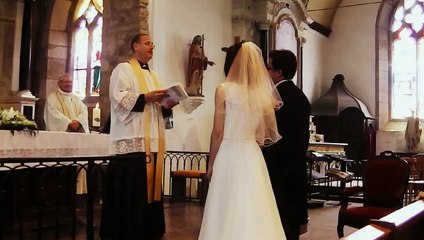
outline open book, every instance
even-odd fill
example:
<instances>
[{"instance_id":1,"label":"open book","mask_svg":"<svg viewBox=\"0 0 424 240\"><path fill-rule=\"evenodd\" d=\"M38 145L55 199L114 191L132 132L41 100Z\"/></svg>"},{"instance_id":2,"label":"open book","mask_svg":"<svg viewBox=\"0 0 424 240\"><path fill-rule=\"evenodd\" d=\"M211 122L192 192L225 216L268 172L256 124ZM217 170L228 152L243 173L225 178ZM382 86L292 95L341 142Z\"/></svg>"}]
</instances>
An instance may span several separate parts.
<instances>
[{"instance_id":1,"label":"open book","mask_svg":"<svg viewBox=\"0 0 424 240\"><path fill-rule=\"evenodd\" d=\"M167 88L167 97L163 99L160 103L163 106L167 106L169 102L179 102L184 99L188 97L188 95L184 88L182 87L180 83L176 83Z\"/></svg>"}]
</instances>

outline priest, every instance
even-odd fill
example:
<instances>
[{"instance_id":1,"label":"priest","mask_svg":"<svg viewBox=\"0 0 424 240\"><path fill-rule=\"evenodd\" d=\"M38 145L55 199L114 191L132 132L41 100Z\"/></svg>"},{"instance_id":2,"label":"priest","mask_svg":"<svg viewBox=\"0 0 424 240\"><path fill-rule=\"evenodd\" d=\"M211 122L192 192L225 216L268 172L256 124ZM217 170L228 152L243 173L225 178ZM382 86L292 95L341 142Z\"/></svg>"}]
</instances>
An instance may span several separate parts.
<instances>
[{"instance_id":1,"label":"priest","mask_svg":"<svg viewBox=\"0 0 424 240\"><path fill-rule=\"evenodd\" d=\"M173 107L179 103L171 101L164 101L167 96L166 90L162 90L162 86L156 73L149 68L148 61L152 58L154 46L149 35L143 34L138 34L132 38L131 45L133 56L128 61L118 64L113 71L110 78L109 94L111 105L111 116L110 133L112 153L122 155L124 159L110 162L107 170L103 201L100 234L103 239L160 239L165 231L164 212L163 208L162 193L163 160L165 149L164 118L171 115Z\"/></svg>"},{"instance_id":2,"label":"priest","mask_svg":"<svg viewBox=\"0 0 424 240\"><path fill-rule=\"evenodd\" d=\"M46 126L46 130L50 131L77 132L89 133L88 118L88 112L87 107L77 96L72 93L73 80L71 74L64 74L59 77L58 84L58 89L48 96L44 110L44 119Z\"/></svg>"}]
</instances>

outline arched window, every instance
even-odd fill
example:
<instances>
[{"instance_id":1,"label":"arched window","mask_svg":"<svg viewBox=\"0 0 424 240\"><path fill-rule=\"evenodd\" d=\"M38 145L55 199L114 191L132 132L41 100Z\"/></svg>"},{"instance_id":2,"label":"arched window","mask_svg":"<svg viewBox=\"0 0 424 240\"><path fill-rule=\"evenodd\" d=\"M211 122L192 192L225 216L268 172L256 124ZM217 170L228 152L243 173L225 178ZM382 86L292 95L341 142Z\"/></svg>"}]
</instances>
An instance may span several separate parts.
<instances>
[{"instance_id":1,"label":"arched window","mask_svg":"<svg viewBox=\"0 0 424 240\"><path fill-rule=\"evenodd\" d=\"M287 16L283 16L278 25L275 34L275 49L279 50L284 49L292 51L296 56L298 60L298 70L293 78L294 82L300 87L300 79L298 74L300 70L301 59L299 59L299 43L297 30L294 23L291 18Z\"/></svg>"},{"instance_id":2,"label":"arched window","mask_svg":"<svg viewBox=\"0 0 424 240\"><path fill-rule=\"evenodd\" d=\"M101 64L100 60L102 48L102 33L103 19L102 15L103 9L103 0L80 0L77 5L74 18L73 44L72 61L73 78L74 78L73 92L82 98L87 97L99 97L99 89L101 81L101 76L100 72Z\"/></svg>"},{"instance_id":3,"label":"arched window","mask_svg":"<svg viewBox=\"0 0 424 240\"><path fill-rule=\"evenodd\" d=\"M391 30L392 66L391 71L392 77L390 102L391 110L390 119L404 119L409 116L417 116L424 119L424 36L423 32L424 18L424 0L405 0L400 2L393 15Z\"/></svg>"}]
</instances>

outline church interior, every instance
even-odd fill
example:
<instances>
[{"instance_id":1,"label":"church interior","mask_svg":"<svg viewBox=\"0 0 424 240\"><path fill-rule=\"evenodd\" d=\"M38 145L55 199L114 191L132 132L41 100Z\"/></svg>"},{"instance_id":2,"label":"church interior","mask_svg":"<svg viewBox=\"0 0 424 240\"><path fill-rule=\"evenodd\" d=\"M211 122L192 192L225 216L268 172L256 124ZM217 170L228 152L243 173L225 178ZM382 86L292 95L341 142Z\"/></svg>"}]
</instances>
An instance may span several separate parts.
<instances>
[{"instance_id":1,"label":"church interior","mask_svg":"<svg viewBox=\"0 0 424 240\"><path fill-rule=\"evenodd\" d=\"M82 239L98 239L97 229L101 187L101 171L114 156L98 157L108 155L109 139L103 130L107 128L110 113L109 80L115 65L128 60L132 53L130 43L132 37L138 33L149 34L154 43L154 55L148 66L159 74L164 88L177 84L188 88L189 50L196 36L200 36L202 53L211 61L201 74L199 92L191 94L173 109L172 116L166 119L166 155L164 161L163 186L168 230L163 239L197 239L207 184L204 178L214 114L214 97L216 86L225 81L224 70L225 53L222 49L242 40L251 41L261 48L265 63L271 49L290 49L298 59L297 75L292 79L308 98L312 106L310 125L311 141L308 158L310 209L310 222L307 232L300 237L304 240L327 239L340 239L336 229L342 193L345 188L361 186L364 162L389 153L405 160L411 166L408 185L404 188L403 208L415 204L408 213L401 212L406 220L398 224L399 229L392 225L401 217L380 219L383 224L367 225L366 229L345 227L345 239L413 239L424 231L415 226L424 224L424 201L415 201L424 187L424 142L420 141L422 121L424 115L424 76L424 0L176 0L0 0L0 117L12 108L37 124L37 129L25 134L7 129L0 118L0 191L0 214L10 215L12 220L0 220L0 239L22 239L19 234L26 231L16 226L16 222L25 222L24 228L39 224L36 215L29 217L36 222L29 223L24 217L14 215L21 192L12 188L37 187L21 169L37 166L60 165L67 161L73 162L71 172L51 173L51 179L43 183L51 186L53 180L61 181L64 173L69 179L60 183L70 187L77 180L76 194L64 194L62 200L72 208L74 237L77 219L82 217L87 230L77 234ZM66 72L73 76L73 91L87 107L90 134L47 132L43 116L47 96L57 89L58 78ZM49 194L37 193L37 212L47 205ZM363 195L350 198L355 206L364 202ZM45 174L36 170L31 176L43 178ZM92 183L81 187L81 177ZM12 179L7 172L12 170L17 172ZM40 230L30 233L40 236L45 232ZM23 182L15 180L16 175L24 178Z\"/></svg>"}]
</instances>

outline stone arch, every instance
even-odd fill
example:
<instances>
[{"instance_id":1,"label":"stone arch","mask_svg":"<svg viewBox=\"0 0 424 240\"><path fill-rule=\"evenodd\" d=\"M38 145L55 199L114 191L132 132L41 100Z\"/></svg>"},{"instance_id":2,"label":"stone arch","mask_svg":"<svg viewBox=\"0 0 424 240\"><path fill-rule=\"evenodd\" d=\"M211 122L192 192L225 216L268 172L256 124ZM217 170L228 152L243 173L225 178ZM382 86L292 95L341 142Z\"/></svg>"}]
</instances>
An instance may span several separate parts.
<instances>
[{"instance_id":1,"label":"stone arch","mask_svg":"<svg viewBox=\"0 0 424 240\"><path fill-rule=\"evenodd\" d=\"M302 83L301 78L301 73L302 57L301 50L302 52L301 45L302 41L300 36L298 26L293 18L293 15L285 14L278 16L278 19L275 24L272 28L272 36L271 41L273 41L272 45L271 43L272 49L279 49L278 45L281 44L277 41L277 37L279 36L278 32L279 32L281 28L280 27L283 22L284 21L288 21L291 25L293 28L294 32L294 36L296 43L295 42L296 45L294 49L290 44L283 48L285 48L294 52L298 60L298 67L296 76L297 80L297 84L300 88Z\"/></svg>"},{"instance_id":2,"label":"stone arch","mask_svg":"<svg viewBox=\"0 0 424 240\"><path fill-rule=\"evenodd\" d=\"M47 52L47 59L45 85L40 91L45 94L41 97L45 97L57 88L57 80L60 75L68 71L70 48L70 25L72 17L71 15L72 11L75 7L73 2L57 0L53 2L47 32L47 43L48 47Z\"/></svg>"},{"instance_id":3,"label":"stone arch","mask_svg":"<svg viewBox=\"0 0 424 240\"><path fill-rule=\"evenodd\" d=\"M36 102L35 115L35 120L40 130L45 128L43 117L44 105L47 93L48 66L51 64L48 57L50 49L50 25L52 21L53 11L55 3L55 0L47 0L45 1L37 1L33 3L35 8L34 14L35 20L33 27L34 34L32 38L31 67L31 92L40 99Z\"/></svg>"},{"instance_id":4,"label":"stone arch","mask_svg":"<svg viewBox=\"0 0 424 240\"><path fill-rule=\"evenodd\" d=\"M148 0L125 0L117 1L103 0L104 9L103 16L104 22L102 60L102 75L104 80L100 90L100 97L99 102L102 109L102 119L107 119L109 112L109 96L108 92L109 78L113 69L119 62L124 61L132 54L129 45L131 37L138 32L143 32L148 33ZM46 96L56 88L57 77L64 72L68 71L72 45L71 42L71 33L73 16L71 16L76 5L72 1L58 0L40 1L45 2L43 8L47 10L45 15L44 24L41 37L42 41L36 46L43 46L37 50L39 59L46 59L35 64L39 65L37 68L40 73L37 90L40 99L37 105L39 105L37 112L37 121L43 130L43 108Z\"/></svg>"},{"instance_id":5,"label":"stone arch","mask_svg":"<svg viewBox=\"0 0 424 240\"><path fill-rule=\"evenodd\" d=\"M32 77L31 90L39 99L36 103L36 121L40 130L45 128L43 116L45 101L48 94L57 88L57 79L59 75L63 74L66 70L68 51L68 19L69 12L72 2L59 0L36 1L36 18L34 30L36 31L36 37L32 39L34 48L32 53L31 74Z\"/></svg>"},{"instance_id":6,"label":"stone arch","mask_svg":"<svg viewBox=\"0 0 424 240\"><path fill-rule=\"evenodd\" d=\"M375 51L376 59L375 81L376 97L376 110L378 121L378 126L382 127L389 123L390 118L389 113L389 105L390 83L391 79L390 72L391 72L390 65L391 58L390 54L390 34L391 16L398 3L403 0L383 0L380 6L377 16L375 31L376 31L375 36L376 47Z\"/></svg>"},{"instance_id":7,"label":"stone arch","mask_svg":"<svg viewBox=\"0 0 424 240\"><path fill-rule=\"evenodd\" d=\"M148 12L149 0L123 0L119 1L109 0L104 0L103 24L102 67L102 84L100 87L100 105L102 109L102 119L107 119L110 112L109 91L109 79L113 69L119 62L126 61L132 53L130 46L130 41L133 35L137 33L149 33L148 22L149 13Z\"/></svg>"},{"instance_id":8,"label":"stone arch","mask_svg":"<svg viewBox=\"0 0 424 240\"><path fill-rule=\"evenodd\" d=\"M270 29L270 43L271 49L276 49L276 32L280 24L283 20L287 20L291 22L293 26L295 31L295 35L297 43L297 52L295 53L298 59L297 81L297 85L302 88L302 46L306 40L302 36L302 31L307 29L307 16L306 9L302 1L291 1L290 3L284 2L274 3L272 7L268 13L271 17L270 22L271 22Z\"/></svg>"},{"instance_id":9,"label":"stone arch","mask_svg":"<svg viewBox=\"0 0 424 240\"><path fill-rule=\"evenodd\" d=\"M303 3L299 0L295 1L293 1L290 3L283 2L275 3L273 5L270 9L268 13L271 17L270 21L272 22L270 23L278 23L280 19L284 16L289 15L290 17L294 22L297 29L304 29L303 24L307 24L307 14L306 9Z\"/></svg>"}]
</instances>

